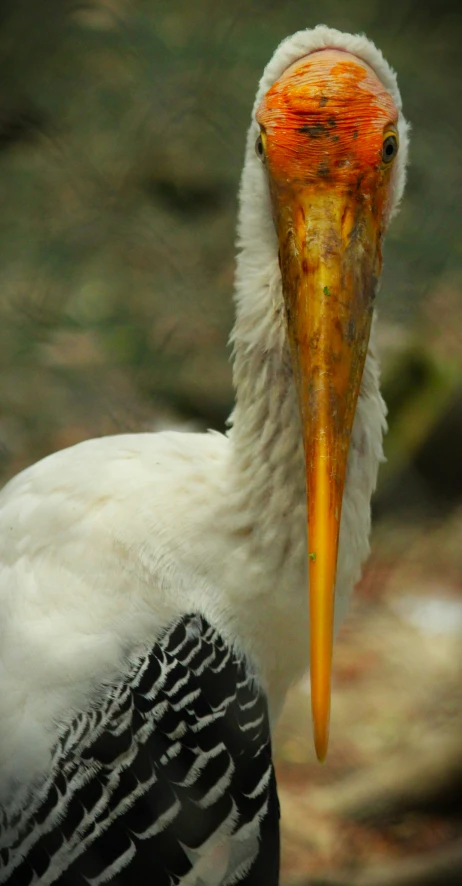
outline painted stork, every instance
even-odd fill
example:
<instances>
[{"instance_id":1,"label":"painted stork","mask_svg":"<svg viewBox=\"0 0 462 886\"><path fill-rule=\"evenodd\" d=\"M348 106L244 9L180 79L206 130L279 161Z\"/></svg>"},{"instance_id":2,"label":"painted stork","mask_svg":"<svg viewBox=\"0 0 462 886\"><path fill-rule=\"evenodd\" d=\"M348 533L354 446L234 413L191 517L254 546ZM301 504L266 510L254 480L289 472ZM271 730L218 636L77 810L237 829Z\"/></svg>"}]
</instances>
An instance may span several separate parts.
<instances>
[{"instance_id":1,"label":"painted stork","mask_svg":"<svg viewBox=\"0 0 462 886\"><path fill-rule=\"evenodd\" d=\"M381 458L385 413L373 336L373 305L380 273L383 234L403 192L408 141L396 76L370 41L321 26L299 32L279 45L260 81L249 130L241 188L233 345L236 400L227 435L162 432L90 440L42 460L9 482L0 496L0 884L156 883L213 886L236 883L273 885L278 883L278 806L269 734L289 687L308 667L308 621L315 745L321 760L327 750L332 641L369 548L370 500Z\"/></svg>"}]
</instances>

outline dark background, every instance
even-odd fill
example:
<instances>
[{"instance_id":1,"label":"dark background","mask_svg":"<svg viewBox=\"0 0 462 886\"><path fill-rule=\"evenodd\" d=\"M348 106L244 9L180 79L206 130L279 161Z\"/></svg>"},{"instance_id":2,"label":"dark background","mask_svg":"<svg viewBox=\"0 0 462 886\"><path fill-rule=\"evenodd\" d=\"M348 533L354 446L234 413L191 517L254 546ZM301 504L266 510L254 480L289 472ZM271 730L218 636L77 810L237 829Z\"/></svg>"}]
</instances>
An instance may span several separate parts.
<instances>
[{"instance_id":1,"label":"dark background","mask_svg":"<svg viewBox=\"0 0 462 886\"><path fill-rule=\"evenodd\" d=\"M412 125L411 162L403 208L388 234L379 311L384 390L391 412L387 456L374 506L376 521L373 555L337 653L337 722L330 763L322 771L315 768L309 742L308 702L303 688L291 700L277 740L285 833L284 875L288 883L310 870L343 869L344 883L373 883L353 879L374 862L374 871L408 857L418 858L453 852L459 832L443 785L461 770L460 755L453 750L460 727L457 687L460 674L462 531L462 356L461 74L462 8L457 0L324 0L316 3L228 0L0 0L0 471L3 479L51 451L94 435L182 424L222 429L233 400L227 339L231 325L236 196L251 105L261 71L280 40L297 29L323 22L343 30L367 32L397 71L406 115ZM420 751L428 775L428 754L443 767L432 780L445 797L423 811L410 804L396 811L396 795L389 802L387 823L352 825L350 811L328 813L324 843L320 837L320 798L307 801L313 783L336 786L366 772L371 786L388 765L409 773ZM389 871L383 883L451 882L447 871L437 880L393 880ZM410 744L409 722L421 724ZM383 718L392 721L391 736L383 727ZM356 722L367 724L361 735L355 733ZM399 830L389 832L390 815Z\"/></svg>"}]
</instances>

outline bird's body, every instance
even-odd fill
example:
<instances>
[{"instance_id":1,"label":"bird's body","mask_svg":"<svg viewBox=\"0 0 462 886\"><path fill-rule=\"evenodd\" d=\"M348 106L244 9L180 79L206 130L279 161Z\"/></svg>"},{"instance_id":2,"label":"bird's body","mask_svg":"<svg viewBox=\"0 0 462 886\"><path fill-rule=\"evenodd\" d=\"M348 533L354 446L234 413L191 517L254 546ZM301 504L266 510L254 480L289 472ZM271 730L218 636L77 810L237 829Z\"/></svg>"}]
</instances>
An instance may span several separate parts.
<instances>
[{"instance_id":1,"label":"bird's body","mask_svg":"<svg viewBox=\"0 0 462 886\"><path fill-rule=\"evenodd\" d=\"M301 418L293 374L277 242L266 178L253 149L259 126L252 119L242 185L236 294L237 316L233 335L236 402L228 434L139 434L92 440L51 456L23 472L6 486L0 497L0 804L3 814L8 866L0 867L0 883L76 883L66 842L33 880L31 869L17 882L27 842L15 815L22 802L25 809L30 786L55 783L59 772L78 766L85 755L78 741L62 752L63 737L82 728L83 717L119 696L144 661L164 655L158 649L175 627L213 640L211 650L224 649L234 662L231 679L253 687L249 705L258 710L258 725L267 721L265 694L273 723L279 713L288 688L308 667L305 457ZM336 623L341 621L368 550L371 498L381 457L385 410L379 391L378 367L371 339L365 363L348 456L342 512L336 586ZM164 882L210 886L234 882L276 883L268 872L254 880L258 844L269 822L274 847L274 785L268 753L269 731L258 732L262 764L260 780L249 792L262 803L251 815L255 830L244 853L233 855L231 840L222 835L220 865L201 867L211 847L198 854L182 851L189 864ZM323 47L337 46L369 62L398 102L395 78L377 50L366 39L322 28L300 33L281 45L266 69L255 104L293 62ZM117 865L112 859L95 882L129 882L139 855L126 845ZM232 833L249 834L237 800ZM404 179L404 165L393 181L392 209L400 195ZM50 818L50 833L66 816L65 790L59 813ZM200 684L189 703L191 717L195 698L207 697L209 684ZM162 884L167 863L154 860L152 871ZM151 719L147 740L156 758L156 730ZM162 803L145 825L157 830ZM239 689L224 695L240 706ZM117 779L106 795L109 812ZM199 745L195 766L206 766ZM155 699L160 684L153 684L147 695ZM238 753L232 764L239 776Z\"/></svg>"},{"instance_id":2,"label":"bird's body","mask_svg":"<svg viewBox=\"0 0 462 886\"><path fill-rule=\"evenodd\" d=\"M50 723L87 705L97 683L113 678L125 665L127 654L148 644L180 614L201 612L228 640L253 659L269 697L273 718L278 714L287 688L307 667L305 504L303 486L303 457L297 432L284 440L285 413L276 437L279 457L269 442L260 455L249 446L248 465L243 465L240 482L232 474L234 450L229 439L221 435L168 432L119 436L88 441L50 456L20 474L3 490L0 513L1 574L0 587L3 608L1 724L2 777L31 765L46 766ZM347 500L343 518L352 523L346 536L359 546L343 552L348 589L357 577L359 558L366 555L370 514L361 507L370 493L373 472L362 477L363 495L353 483L358 502ZM363 432L358 428L358 443L353 450L359 478ZM288 422L287 438L291 435L292 423Z\"/></svg>"}]
</instances>

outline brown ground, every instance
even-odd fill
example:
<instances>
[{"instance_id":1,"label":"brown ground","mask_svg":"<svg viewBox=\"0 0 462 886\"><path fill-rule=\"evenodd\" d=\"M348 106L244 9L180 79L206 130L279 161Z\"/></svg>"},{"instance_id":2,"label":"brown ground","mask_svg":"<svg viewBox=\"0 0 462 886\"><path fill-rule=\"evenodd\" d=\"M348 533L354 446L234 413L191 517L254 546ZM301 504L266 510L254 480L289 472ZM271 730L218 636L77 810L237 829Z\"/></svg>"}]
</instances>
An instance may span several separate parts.
<instances>
[{"instance_id":1,"label":"brown ground","mask_svg":"<svg viewBox=\"0 0 462 886\"><path fill-rule=\"evenodd\" d=\"M303 685L292 691L277 732L276 749L283 836L282 884L330 883L386 886L462 882L461 808L456 806L462 782L461 699L462 576L462 511L457 512L444 526L380 528L376 531L372 556L336 645L330 750L326 765L316 763L312 746L308 688ZM444 868L431 879L434 866ZM337 872L337 879L324 878Z\"/></svg>"}]
</instances>

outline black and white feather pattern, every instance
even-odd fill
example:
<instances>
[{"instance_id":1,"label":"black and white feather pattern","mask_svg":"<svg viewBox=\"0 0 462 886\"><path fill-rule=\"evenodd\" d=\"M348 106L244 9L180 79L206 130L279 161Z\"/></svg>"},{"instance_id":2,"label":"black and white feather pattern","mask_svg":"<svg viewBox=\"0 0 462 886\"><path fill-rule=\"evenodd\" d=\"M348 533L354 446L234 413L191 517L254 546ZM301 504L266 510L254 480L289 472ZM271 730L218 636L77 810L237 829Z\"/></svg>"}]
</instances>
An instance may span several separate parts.
<instances>
[{"instance_id":1,"label":"black and white feather pattern","mask_svg":"<svg viewBox=\"0 0 462 886\"><path fill-rule=\"evenodd\" d=\"M0 883L10 886L61 884L66 886L142 884L147 881L155 886L224 886L235 883L251 886L277 886L279 874L279 815L266 702L248 662L231 650L202 616L192 614L180 619L163 634L155 646L136 659L120 682L107 687L96 705L62 729L48 775L34 789L22 787L0 812Z\"/></svg>"}]
</instances>

